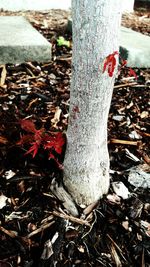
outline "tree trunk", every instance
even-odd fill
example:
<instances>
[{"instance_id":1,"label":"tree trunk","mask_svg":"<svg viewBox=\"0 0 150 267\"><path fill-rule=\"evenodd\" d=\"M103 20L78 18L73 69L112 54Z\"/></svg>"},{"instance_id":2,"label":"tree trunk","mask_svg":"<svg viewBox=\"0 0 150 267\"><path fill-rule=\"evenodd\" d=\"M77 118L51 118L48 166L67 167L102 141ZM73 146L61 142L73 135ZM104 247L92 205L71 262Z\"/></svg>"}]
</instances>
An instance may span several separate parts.
<instances>
[{"instance_id":1,"label":"tree trunk","mask_svg":"<svg viewBox=\"0 0 150 267\"><path fill-rule=\"evenodd\" d=\"M109 55L118 50L118 36L121 17L121 0L72 0L73 37L72 77L70 103L70 115L67 133L67 146L64 164L64 183L68 191L72 196L76 203L80 205L83 204L87 205L101 198L104 194L108 192L109 184L109 158L107 146L107 123L114 82L114 77L109 77L108 73L102 73L105 58Z\"/></svg>"}]
</instances>

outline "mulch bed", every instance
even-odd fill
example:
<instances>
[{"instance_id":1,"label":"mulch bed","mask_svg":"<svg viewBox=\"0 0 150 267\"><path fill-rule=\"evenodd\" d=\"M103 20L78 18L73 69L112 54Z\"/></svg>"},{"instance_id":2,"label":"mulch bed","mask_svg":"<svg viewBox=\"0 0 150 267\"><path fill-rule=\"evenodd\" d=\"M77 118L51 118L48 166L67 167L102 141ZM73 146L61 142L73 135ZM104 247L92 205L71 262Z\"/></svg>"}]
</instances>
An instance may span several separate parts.
<instances>
[{"instance_id":1,"label":"mulch bed","mask_svg":"<svg viewBox=\"0 0 150 267\"><path fill-rule=\"evenodd\" d=\"M26 267L33 266L37 267L56 266L100 266L111 267L115 266L146 267L150 266L150 193L148 188L136 187L128 181L129 173L139 168L148 175L150 171L149 140L149 127L150 69L134 69L137 78L129 76L129 70L126 66L122 68L116 80L109 116L108 129L108 144L110 156L111 176L111 185L108 195L97 203L84 209L79 207L80 217L76 218L68 214L60 200L51 192L51 185L55 179L60 185L62 178L62 166L65 150L59 155L53 151L58 161L48 157L48 152L41 147L35 157L26 153L30 148L29 142L19 144L23 135L28 135L30 141L33 134L20 125L23 119L29 120L33 122L36 129L40 131L41 128L45 133L54 132L65 132L67 128L69 107L69 94L71 71L71 58L72 48L71 35L66 29L69 12L58 10L40 13L36 12L17 12L12 14L26 16L37 29L53 44L53 61L43 64L36 62L30 62L23 64L0 66L1 75L0 84L0 208L0 267L14 266ZM123 14L122 25L129 27L150 36L149 13L142 11L138 11L133 14ZM57 40L60 35L70 41L71 47L57 45ZM11 12L1 12L1 15L12 15ZM122 186L121 181L125 187L120 191L116 190Z\"/></svg>"}]
</instances>

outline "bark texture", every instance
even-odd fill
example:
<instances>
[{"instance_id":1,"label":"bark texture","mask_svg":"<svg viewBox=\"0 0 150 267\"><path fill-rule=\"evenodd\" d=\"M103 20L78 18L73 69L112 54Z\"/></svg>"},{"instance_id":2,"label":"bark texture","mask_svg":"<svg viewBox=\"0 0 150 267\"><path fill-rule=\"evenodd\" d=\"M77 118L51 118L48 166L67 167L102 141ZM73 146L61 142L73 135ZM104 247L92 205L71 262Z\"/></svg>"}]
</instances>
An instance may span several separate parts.
<instances>
[{"instance_id":1,"label":"bark texture","mask_svg":"<svg viewBox=\"0 0 150 267\"><path fill-rule=\"evenodd\" d=\"M109 158L107 146L107 123L114 82L114 77L109 77L107 72L102 73L105 58L109 55L118 50L118 36L121 17L121 0L72 0L73 37L72 79L71 86L70 113L69 124L67 132L67 146L64 164L64 183L68 191L73 197L77 204L83 204L87 205L99 199L108 191L109 185Z\"/></svg>"}]
</instances>

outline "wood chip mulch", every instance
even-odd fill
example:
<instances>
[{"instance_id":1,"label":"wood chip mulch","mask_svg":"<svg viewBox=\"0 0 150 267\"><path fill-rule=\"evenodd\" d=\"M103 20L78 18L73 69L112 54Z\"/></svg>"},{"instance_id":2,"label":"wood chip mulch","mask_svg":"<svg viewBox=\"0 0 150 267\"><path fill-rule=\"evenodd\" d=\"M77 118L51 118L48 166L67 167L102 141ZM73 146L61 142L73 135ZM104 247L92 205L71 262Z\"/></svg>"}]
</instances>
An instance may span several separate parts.
<instances>
[{"instance_id":1,"label":"wood chip mulch","mask_svg":"<svg viewBox=\"0 0 150 267\"><path fill-rule=\"evenodd\" d=\"M149 140L150 136L149 106L150 102L150 69L134 69L137 78L129 76L129 69L124 66L116 80L109 116L108 129L108 144L110 156L110 166L111 185L108 195L98 202L86 208L79 207L79 217L70 216L60 200L51 192L51 185L55 179L60 185L62 178L62 166L53 159L49 159L47 152L41 146L35 158L26 153L29 149L28 145L21 146L18 142L26 132L21 127L21 120L32 120L37 130L44 129L45 132L65 132L67 128L69 105L69 94L71 71L71 64L72 46L71 35L66 29L69 12L54 10L43 13L33 12L13 13L13 15L25 15L37 29L53 44L53 56L52 61L45 64L41 64L37 62L30 62L23 64L0 66L0 267L30 267L63 266L72 267L84 266L125 267L150 267L150 187L136 186L129 182L129 175L142 172L142 177L148 177L150 170ZM122 25L149 35L149 24L150 18L148 12L137 12L130 14L123 14ZM57 40L59 36L63 36L66 40L70 41L70 47L64 46L59 46ZM62 153L58 158L59 163L63 163L64 147ZM1 15L12 15L12 13L1 11Z\"/></svg>"}]
</instances>

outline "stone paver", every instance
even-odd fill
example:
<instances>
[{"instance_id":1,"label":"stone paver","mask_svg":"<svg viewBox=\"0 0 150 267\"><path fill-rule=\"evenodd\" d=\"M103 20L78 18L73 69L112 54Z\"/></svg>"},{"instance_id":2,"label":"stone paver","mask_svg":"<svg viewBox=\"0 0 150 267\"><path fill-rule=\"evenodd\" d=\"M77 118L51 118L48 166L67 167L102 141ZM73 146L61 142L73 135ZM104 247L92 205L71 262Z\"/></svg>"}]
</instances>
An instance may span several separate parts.
<instances>
[{"instance_id":1,"label":"stone paver","mask_svg":"<svg viewBox=\"0 0 150 267\"><path fill-rule=\"evenodd\" d=\"M120 48L121 56L126 59L127 59L127 66L131 67L148 68L150 67L150 37L140 33L124 27L121 27L120 38Z\"/></svg>"},{"instance_id":2,"label":"stone paver","mask_svg":"<svg viewBox=\"0 0 150 267\"><path fill-rule=\"evenodd\" d=\"M61 9L68 10L71 6L71 0L0 0L0 8L1 8L5 10L17 11L22 10L37 10L35 11L44 10L57 9ZM131 0L132 1L134 0Z\"/></svg>"},{"instance_id":3,"label":"stone paver","mask_svg":"<svg viewBox=\"0 0 150 267\"><path fill-rule=\"evenodd\" d=\"M0 19L0 64L15 63L22 63L24 62L31 61L46 62L51 60L51 44L34 28L32 26L24 17L18 16L1 16Z\"/></svg>"},{"instance_id":4,"label":"stone paver","mask_svg":"<svg viewBox=\"0 0 150 267\"><path fill-rule=\"evenodd\" d=\"M71 8L71 0L31 0L0 0L0 8L2 8L5 10L17 11L20 10L40 10L57 9L62 9L69 10L67 9ZM134 0L123 0L122 3L122 10L125 11L129 12L133 12ZM150 0L146 0L148 1Z\"/></svg>"}]
</instances>

